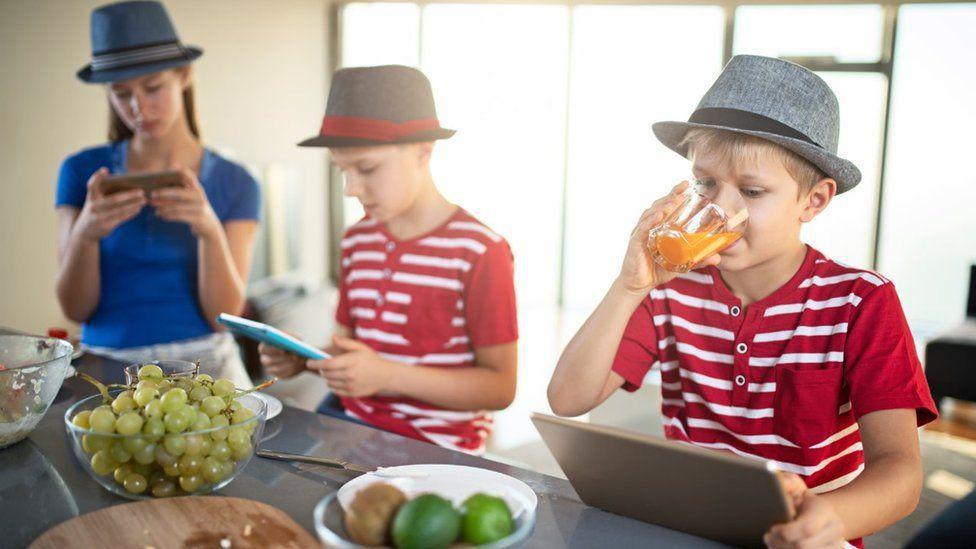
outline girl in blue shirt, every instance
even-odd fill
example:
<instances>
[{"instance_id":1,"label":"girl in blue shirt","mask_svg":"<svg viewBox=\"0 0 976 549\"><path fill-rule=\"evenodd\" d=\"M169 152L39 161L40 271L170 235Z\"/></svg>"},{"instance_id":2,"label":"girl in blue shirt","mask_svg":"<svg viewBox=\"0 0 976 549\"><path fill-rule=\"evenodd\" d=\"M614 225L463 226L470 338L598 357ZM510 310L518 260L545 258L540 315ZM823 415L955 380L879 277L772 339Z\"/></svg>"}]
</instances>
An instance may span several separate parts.
<instances>
[{"instance_id":1,"label":"girl in blue shirt","mask_svg":"<svg viewBox=\"0 0 976 549\"><path fill-rule=\"evenodd\" d=\"M77 152L62 163L58 178L56 200L59 223L59 268L56 293L66 317L83 324L82 342L90 351L132 363L158 359L201 360L208 373L232 378L240 386L250 386L232 337L216 330L214 319L221 311L236 314L242 311L259 209L259 184L241 167L201 145L194 109L191 64L203 51L181 44L163 6L157 2L120 2L95 9L91 19L93 61L77 73L81 81L104 84L110 106L109 143ZM147 192L136 190L104 196L99 183L109 174L158 171L177 168L182 174L183 186Z\"/></svg>"}]
</instances>

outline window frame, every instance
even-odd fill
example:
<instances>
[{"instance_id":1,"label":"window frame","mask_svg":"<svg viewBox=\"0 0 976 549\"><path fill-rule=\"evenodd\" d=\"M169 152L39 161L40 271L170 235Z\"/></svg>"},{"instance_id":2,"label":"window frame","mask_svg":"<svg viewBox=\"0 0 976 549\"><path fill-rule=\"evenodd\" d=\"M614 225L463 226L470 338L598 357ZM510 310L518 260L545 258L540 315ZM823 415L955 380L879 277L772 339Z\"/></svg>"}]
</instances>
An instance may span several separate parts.
<instances>
[{"instance_id":1,"label":"window frame","mask_svg":"<svg viewBox=\"0 0 976 549\"><path fill-rule=\"evenodd\" d=\"M571 8L582 6L664 6L706 5L723 7L725 20L723 46L723 65L731 59L733 52L737 8L741 6L784 6L881 5L883 13L881 55L877 62L840 62L835 59L822 57L798 57L788 56L783 58L817 72L852 72L881 74L885 79L885 86L878 175L870 253L872 270L876 270L880 262L880 245L891 109L892 78L895 62L899 7L908 4L972 4L973 0L886 0L870 2L861 0L755 0L733 1L683 0L341 0L330 5L328 24L328 60L327 75L341 67L342 53L343 13L347 4L378 3L405 3L418 5L420 12L418 19L418 59L422 59L424 7L431 4L505 4L562 5ZM329 214L328 226L330 233L328 237L329 277L334 286L339 284L341 252L339 245L345 226L341 173L327 161L328 210ZM568 170L564 168L562 185L557 306L563 308L565 293L566 212L569 176ZM572 37L575 9L570 9L568 19L569 42L566 62L572 67ZM568 161L569 131L564 139L564 163ZM569 96L570 90L567 84L567 100L566 127L570 127Z\"/></svg>"}]
</instances>

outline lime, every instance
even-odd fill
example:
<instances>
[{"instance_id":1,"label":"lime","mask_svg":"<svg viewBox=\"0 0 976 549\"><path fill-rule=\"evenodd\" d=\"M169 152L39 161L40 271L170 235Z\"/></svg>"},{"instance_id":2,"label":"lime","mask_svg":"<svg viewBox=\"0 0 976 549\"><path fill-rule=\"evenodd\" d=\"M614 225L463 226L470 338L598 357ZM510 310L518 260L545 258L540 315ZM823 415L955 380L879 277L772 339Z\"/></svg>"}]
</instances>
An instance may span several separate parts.
<instances>
[{"instance_id":1,"label":"lime","mask_svg":"<svg viewBox=\"0 0 976 549\"><path fill-rule=\"evenodd\" d=\"M402 505L393 520L392 535L395 546L399 549L445 549L457 539L460 528L460 516L448 500L433 494L423 494Z\"/></svg>"},{"instance_id":2,"label":"lime","mask_svg":"<svg viewBox=\"0 0 976 549\"><path fill-rule=\"evenodd\" d=\"M462 516L461 537L462 541L478 545L490 543L506 537L511 534L514 528L511 512L503 499L485 494L481 493L470 496L463 504L461 508Z\"/></svg>"}]
</instances>

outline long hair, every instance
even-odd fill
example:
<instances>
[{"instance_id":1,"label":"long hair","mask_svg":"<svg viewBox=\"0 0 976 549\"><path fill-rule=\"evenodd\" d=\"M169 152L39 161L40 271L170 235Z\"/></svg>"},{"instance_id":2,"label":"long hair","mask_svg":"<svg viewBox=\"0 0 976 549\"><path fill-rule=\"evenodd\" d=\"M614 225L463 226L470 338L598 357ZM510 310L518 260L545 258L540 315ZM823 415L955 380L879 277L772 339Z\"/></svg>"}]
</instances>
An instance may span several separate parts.
<instances>
[{"instance_id":1,"label":"long hair","mask_svg":"<svg viewBox=\"0 0 976 549\"><path fill-rule=\"evenodd\" d=\"M112 142L124 141L133 137L133 131L122 121L109 101L109 122L108 139ZM192 134L198 139L200 138L199 126L196 115L193 87L191 83L182 93L183 103L183 108L189 128Z\"/></svg>"}]
</instances>

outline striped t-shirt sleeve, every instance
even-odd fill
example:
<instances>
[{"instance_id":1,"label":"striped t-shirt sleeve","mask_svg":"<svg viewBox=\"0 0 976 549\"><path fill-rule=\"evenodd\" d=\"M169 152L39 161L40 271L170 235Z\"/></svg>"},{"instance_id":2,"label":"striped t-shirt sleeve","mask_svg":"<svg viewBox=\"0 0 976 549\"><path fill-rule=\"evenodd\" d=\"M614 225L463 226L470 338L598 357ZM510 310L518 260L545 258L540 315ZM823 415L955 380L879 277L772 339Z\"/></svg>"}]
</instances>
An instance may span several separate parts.
<instances>
[{"instance_id":1,"label":"striped t-shirt sleeve","mask_svg":"<svg viewBox=\"0 0 976 549\"><path fill-rule=\"evenodd\" d=\"M484 347L514 342L518 339L516 300L514 285L514 260L510 247L505 240L488 245L485 252L472 267L469 278L465 285L464 301L465 305L465 320L470 341L474 348Z\"/></svg>"},{"instance_id":2,"label":"striped t-shirt sleeve","mask_svg":"<svg viewBox=\"0 0 976 549\"><path fill-rule=\"evenodd\" d=\"M845 382L850 392L851 407L856 419L872 412L891 409L916 409L917 424L921 426L934 420L938 415L916 351L913 339L894 286L889 282L878 287L862 298L849 328L845 353Z\"/></svg>"},{"instance_id":3,"label":"striped t-shirt sleeve","mask_svg":"<svg viewBox=\"0 0 976 549\"><path fill-rule=\"evenodd\" d=\"M652 300L648 297L643 300L633 313L624 332L613 363L612 370L625 379L623 389L632 392L640 388L646 375L657 360L657 337L653 321Z\"/></svg>"}]
</instances>

